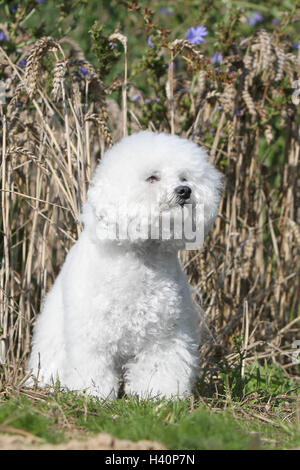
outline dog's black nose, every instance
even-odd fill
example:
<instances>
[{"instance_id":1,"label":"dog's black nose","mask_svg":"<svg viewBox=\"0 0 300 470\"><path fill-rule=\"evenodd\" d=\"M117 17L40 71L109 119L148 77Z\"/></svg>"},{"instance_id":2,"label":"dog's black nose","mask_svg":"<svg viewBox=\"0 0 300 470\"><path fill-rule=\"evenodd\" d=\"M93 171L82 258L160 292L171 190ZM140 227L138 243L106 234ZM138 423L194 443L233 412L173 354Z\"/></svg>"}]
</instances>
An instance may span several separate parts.
<instances>
[{"instance_id":1,"label":"dog's black nose","mask_svg":"<svg viewBox=\"0 0 300 470\"><path fill-rule=\"evenodd\" d=\"M180 198L185 200L189 199L189 198L191 194L191 188L187 186L182 185L175 188L175 192Z\"/></svg>"}]
</instances>

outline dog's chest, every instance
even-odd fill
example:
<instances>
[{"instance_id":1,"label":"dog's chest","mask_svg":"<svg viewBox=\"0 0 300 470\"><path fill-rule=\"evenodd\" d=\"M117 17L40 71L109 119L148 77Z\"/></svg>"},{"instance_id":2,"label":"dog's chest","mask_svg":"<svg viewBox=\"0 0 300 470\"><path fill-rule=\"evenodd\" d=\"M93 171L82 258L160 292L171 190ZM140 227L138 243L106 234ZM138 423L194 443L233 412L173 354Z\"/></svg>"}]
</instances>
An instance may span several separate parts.
<instances>
[{"instance_id":1,"label":"dog's chest","mask_svg":"<svg viewBox=\"0 0 300 470\"><path fill-rule=\"evenodd\" d=\"M158 335L165 336L171 333L185 309L184 307L186 294L182 284L182 279L179 279L179 273L162 269L155 269L137 262L124 269L120 265L117 273L110 273L102 284L100 291L93 301L94 308L98 309L101 331L110 342L116 344L118 349L125 354L140 349L142 344L151 342L151 338L157 338Z\"/></svg>"}]
</instances>

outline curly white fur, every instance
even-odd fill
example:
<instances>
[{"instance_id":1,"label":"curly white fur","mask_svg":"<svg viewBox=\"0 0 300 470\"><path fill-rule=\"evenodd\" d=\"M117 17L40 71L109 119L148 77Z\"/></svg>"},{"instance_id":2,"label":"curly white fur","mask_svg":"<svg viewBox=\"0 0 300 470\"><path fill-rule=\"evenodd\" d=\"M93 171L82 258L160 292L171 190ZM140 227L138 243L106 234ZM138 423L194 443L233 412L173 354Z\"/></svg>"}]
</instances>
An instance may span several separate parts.
<instances>
[{"instance_id":1,"label":"curly white fur","mask_svg":"<svg viewBox=\"0 0 300 470\"><path fill-rule=\"evenodd\" d=\"M188 284L178 259L178 250L183 247L178 240L155 240L129 237L125 240L113 239L107 235L110 227L109 217L117 215L117 209L126 210L130 220L145 220L145 214L150 206L158 215L169 210L182 211L184 205L174 190L180 186L188 186L191 190L189 201L195 205L204 203L204 228L206 233L217 215L221 189L221 175L208 161L205 151L192 142L176 136L145 131L123 139L107 152L96 170L81 217L84 224L84 230L68 255L60 273L46 298L35 327L28 369L39 379L41 385L52 384L58 377L62 386L77 390L85 389L99 397L117 397L120 376L124 378L125 392L143 397L168 396L183 396L191 393L199 362L197 341L199 316L192 300ZM124 229L120 217L118 229Z\"/></svg>"}]
</instances>

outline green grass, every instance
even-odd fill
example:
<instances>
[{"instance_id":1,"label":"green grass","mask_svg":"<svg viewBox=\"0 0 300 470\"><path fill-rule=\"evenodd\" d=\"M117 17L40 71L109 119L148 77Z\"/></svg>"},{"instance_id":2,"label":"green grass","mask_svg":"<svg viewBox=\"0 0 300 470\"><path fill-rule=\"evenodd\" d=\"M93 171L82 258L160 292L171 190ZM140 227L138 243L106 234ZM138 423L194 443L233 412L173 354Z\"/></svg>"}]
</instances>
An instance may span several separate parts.
<instances>
[{"instance_id":1,"label":"green grass","mask_svg":"<svg viewBox=\"0 0 300 470\"><path fill-rule=\"evenodd\" d=\"M189 408L189 401L161 402L139 401L132 399L122 400L100 407L92 407L96 416L88 416L85 423L82 417L79 422L92 432L105 431L119 438L125 438L135 441L142 439L156 440L162 442L170 449L238 449L249 448L251 439L237 424L230 414L217 415L201 405L191 412Z\"/></svg>"},{"instance_id":2,"label":"green grass","mask_svg":"<svg viewBox=\"0 0 300 470\"><path fill-rule=\"evenodd\" d=\"M24 430L51 443L65 442L70 435L70 429L84 437L101 432L106 432L118 438L136 441L143 439L155 440L164 443L169 449L229 449L278 448L294 448L300 445L300 432L296 424L284 423L285 409L279 406L276 411L272 411L271 418L265 418L265 414L254 409L253 404L249 403L245 406L238 404L229 404L226 409L212 407L204 403L194 403L192 410L190 400L166 401L139 401L135 399L122 399L111 402L103 402L89 398L87 402L87 412L85 412L84 397L73 393L56 392L45 395L45 400L37 402L23 396L12 396L7 400L0 400L0 430L2 425Z\"/></svg>"},{"instance_id":3,"label":"green grass","mask_svg":"<svg viewBox=\"0 0 300 470\"><path fill-rule=\"evenodd\" d=\"M47 442L54 444L56 444L64 440L64 431L55 428L55 416L46 412L48 407L35 405L33 402L26 397L20 396L15 398L15 396L7 400L0 400L0 426L2 426L4 431L8 428L14 428L24 430L33 435L41 438Z\"/></svg>"},{"instance_id":4,"label":"green grass","mask_svg":"<svg viewBox=\"0 0 300 470\"><path fill-rule=\"evenodd\" d=\"M64 391L57 388L47 391L31 392L32 398L25 395L26 389L19 393L8 394L6 398L0 398L0 431L7 426L24 430L50 443L64 442L74 435L84 438L100 432L108 432L117 438L135 441L143 439L160 441L169 449L290 449L300 447L300 428L297 419L297 406L299 399L297 386L290 379L283 376L281 369L274 366L259 367L255 361L246 371L243 381L237 386L238 366L228 369L223 365L223 382L218 385L219 391L218 395L181 400L139 400L132 398L124 398L113 401L102 401L73 392ZM239 390L240 394L232 393L234 389Z\"/></svg>"}]
</instances>

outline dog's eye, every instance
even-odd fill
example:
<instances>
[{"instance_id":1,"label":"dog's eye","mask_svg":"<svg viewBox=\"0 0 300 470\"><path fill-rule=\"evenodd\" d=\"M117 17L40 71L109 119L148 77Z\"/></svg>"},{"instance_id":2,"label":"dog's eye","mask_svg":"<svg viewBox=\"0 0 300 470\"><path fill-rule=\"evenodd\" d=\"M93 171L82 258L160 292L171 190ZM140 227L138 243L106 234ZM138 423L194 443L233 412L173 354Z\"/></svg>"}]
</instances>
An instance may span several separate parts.
<instances>
[{"instance_id":1,"label":"dog's eye","mask_svg":"<svg viewBox=\"0 0 300 470\"><path fill-rule=\"evenodd\" d=\"M152 183L159 181L161 179L156 175L152 175L146 179L147 182Z\"/></svg>"}]
</instances>

